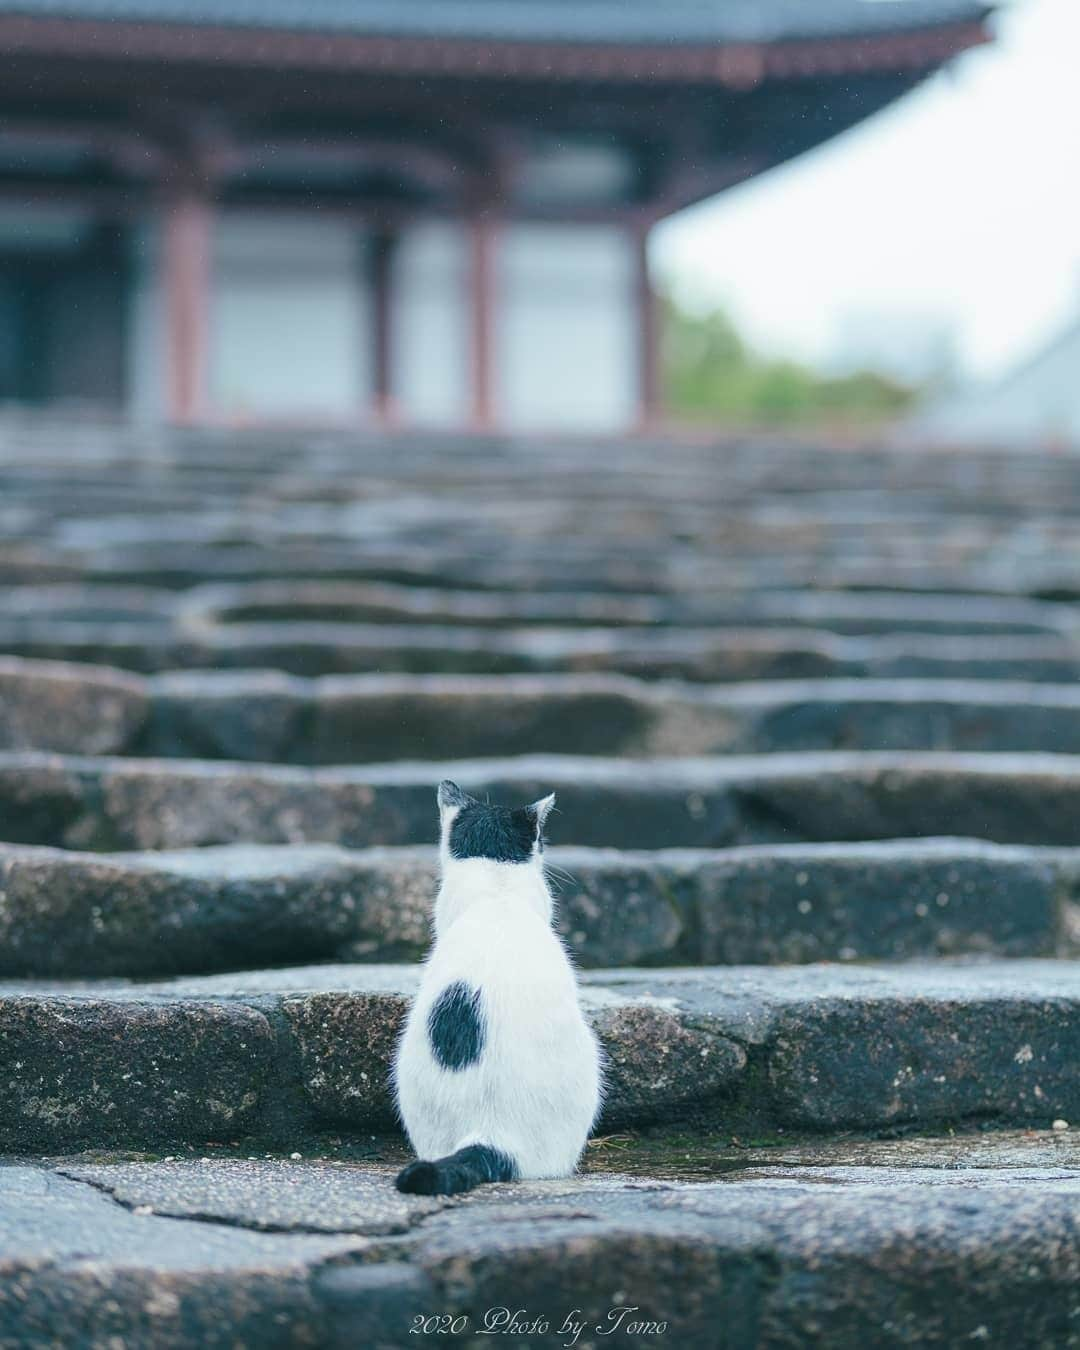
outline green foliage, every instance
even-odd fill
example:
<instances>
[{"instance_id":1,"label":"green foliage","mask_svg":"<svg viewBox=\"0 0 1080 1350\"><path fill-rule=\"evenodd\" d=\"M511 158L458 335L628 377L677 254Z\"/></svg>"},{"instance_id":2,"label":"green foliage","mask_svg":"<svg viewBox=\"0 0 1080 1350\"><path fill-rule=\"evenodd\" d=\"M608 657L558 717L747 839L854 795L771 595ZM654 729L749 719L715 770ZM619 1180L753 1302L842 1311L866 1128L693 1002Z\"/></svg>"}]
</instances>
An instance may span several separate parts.
<instances>
[{"instance_id":1,"label":"green foliage","mask_svg":"<svg viewBox=\"0 0 1080 1350\"><path fill-rule=\"evenodd\" d=\"M742 338L728 314L718 309L699 315L689 313L670 299L664 301L662 361L667 412L677 420L780 427L820 426L829 424L866 426L888 420L911 406L919 391L873 370L860 370L844 376L827 376L794 361L764 357L752 350Z\"/></svg>"}]
</instances>

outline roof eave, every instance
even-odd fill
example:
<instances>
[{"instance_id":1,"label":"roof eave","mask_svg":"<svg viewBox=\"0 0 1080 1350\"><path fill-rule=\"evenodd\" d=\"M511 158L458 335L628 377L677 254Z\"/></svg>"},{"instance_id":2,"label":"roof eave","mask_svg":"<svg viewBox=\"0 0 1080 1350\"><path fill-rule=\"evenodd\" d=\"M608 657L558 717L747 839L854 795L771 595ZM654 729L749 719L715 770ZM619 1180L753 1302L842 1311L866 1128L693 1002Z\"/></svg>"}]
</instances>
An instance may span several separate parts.
<instances>
[{"instance_id":1,"label":"roof eave","mask_svg":"<svg viewBox=\"0 0 1080 1350\"><path fill-rule=\"evenodd\" d=\"M991 40L986 24L989 8L982 17L913 29L761 43L635 44L503 41L334 34L255 28L0 15L0 52L11 54L145 62L364 71L394 75L438 75L460 79L522 79L567 82L639 82L716 84L745 88L769 79L780 80L890 70L932 70L965 50Z\"/></svg>"}]
</instances>

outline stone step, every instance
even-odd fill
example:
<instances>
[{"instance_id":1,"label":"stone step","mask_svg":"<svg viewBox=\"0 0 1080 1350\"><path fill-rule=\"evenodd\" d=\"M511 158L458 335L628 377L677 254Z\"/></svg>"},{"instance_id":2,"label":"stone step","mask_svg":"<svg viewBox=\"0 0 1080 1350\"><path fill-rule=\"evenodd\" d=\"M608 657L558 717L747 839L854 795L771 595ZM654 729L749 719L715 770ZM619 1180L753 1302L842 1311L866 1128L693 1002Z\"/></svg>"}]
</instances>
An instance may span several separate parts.
<instances>
[{"instance_id":1,"label":"stone step","mask_svg":"<svg viewBox=\"0 0 1080 1350\"><path fill-rule=\"evenodd\" d=\"M356 572L385 566L372 558L381 550L438 552L453 526L476 550L478 560L447 558L446 569L462 580L483 575L482 544L509 569L533 563L520 557L542 533L570 543L545 553L548 576L563 572L563 552L579 550L599 576L620 577L607 544L650 546L705 570L710 562L743 576L768 565L773 584L813 577L818 584L916 584L928 574L940 586L1077 588L1074 482L1068 471L1030 472L980 456L928 470L899 455L784 453L760 467L726 451L711 458L664 445L661 469L642 445L618 447L618 473L611 472L613 445L601 456L549 445L530 448L543 456L544 474L527 452L443 446L423 452L341 444L333 449L294 443L289 461L279 449L242 449L232 440L212 446L153 448L145 461L109 462L91 451L86 461L13 464L0 483L12 532L21 540L47 540L53 554L97 576L152 576L179 586L208 575ZM512 535L525 516L533 532L524 541Z\"/></svg>"},{"instance_id":2,"label":"stone step","mask_svg":"<svg viewBox=\"0 0 1080 1350\"><path fill-rule=\"evenodd\" d=\"M725 1350L758 1350L764 1346L1013 1346L1019 1349L1075 1346L1075 1303L1080 1264L1074 1217L1080 1186L1080 1156L1072 1133L966 1140L979 1161L928 1140L914 1161L906 1144L882 1145L875 1165L791 1165L777 1159L693 1178L670 1173L625 1175L618 1170L632 1147L575 1179L487 1186L456 1200L398 1195L392 1186L395 1163L231 1158L22 1162L0 1168L0 1250L9 1296L0 1301L0 1341L13 1346L55 1344L154 1346L156 1350L323 1347L327 1350L406 1350L426 1324L442 1343L476 1348L506 1337L528 1347L600 1350L614 1342L688 1349L715 1345L721 1327Z\"/></svg>"},{"instance_id":3,"label":"stone step","mask_svg":"<svg viewBox=\"0 0 1080 1350\"><path fill-rule=\"evenodd\" d=\"M385 760L538 753L651 756L773 753L809 749L925 749L1080 752L1080 690L1073 686L980 680L781 680L714 687L672 682L650 683L618 675L351 675L311 680L267 672L184 672L144 679L101 668L0 657L0 750L40 749L77 755L139 755L299 764L351 764Z\"/></svg>"},{"instance_id":4,"label":"stone step","mask_svg":"<svg viewBox=\"0 0 1080 1350\"><path fill-rule=\"evenodd\" d=\"M5 841L109 852L184 848L226 843L332 843L354 848L432 843L435 828L433 786L451 776L470 792L502 801L530 801L555 790L560 806L548 825L553 843L627 849L716 848L744 844L857 841L954 835L1017 844L1080 845L1080 758L1071 755L842 752L629 761L602 757L528 756L510 759L403 763L315 769L222 762L73 757L33 752L0 753L0 835Z\"/></svg>"},{"instance_id":5,"label":"stone step","mask_svg":"<svg viewBox=\"0 0 1080 1350\"><path fill-rule=\"evenodd\" d=\"M0 1148L23 1156L0 1165L0 1345L355 1347L414 1345L413 1316L466 1315L471 1331L446 1343L490 1345L477 1319L501 1304L560 1322L577 1307L584 1350L631 1338L602 1324L613 1303L630 1302L666 1327L631 1339L656 1346L1079 1345L1076 1131L1050 1127L1079 1117L1080 757L1079 733L1080 609L1079 462L1045 456L836 452L754 438L718 445L586 444L284 432L152 432L3 418L0 431L0 653L91 661L151 676L0 661L0 838L0 1051ZM388 1064L417 968L425 941L434 869L432 787L444 775L511 801L559 791L550 860L566 881L559 923L584 972L583 1001L610 1059L607 1111L580 1179L490 1189L449 1204L397 1196L390 1177L404 1155L387 1090ZM178 1160L41 1159L46 1150L173 1150ZM890 1142L852 1134L958 1129L952 1139ZM313 1163L221 1156L270 1150L335 1154ZM516 1343L566 1346L559 1326ZM1024 1129L1007 1140L965 1132L990 1125Z\"/></svg>"},{"instance_id":6,"label":"stone step","mask_svg":"<svg viewBox=\"0 0 1080 1350\"><path fill-rule=\"evenodd\" d=\"M559 929L580 966L888 960L971 953L1019 956L1066 954L1080 943L1080 851L1009 847L959 839L861 844L777 845L713 851L661 850L649 853L559 848L548 851L559 899ZM268 846L240 845L169 852L100 855L0 844L0 976L124 976L139 978L306 961L382 961L420 958L427 949L438 867L435 849L412 848L347 851L326 845Z\"/></svg>"},{"instance_id":7,"label":"stone step","mask_svg":"<svg viewBox=\"0 0 1080 1350\"><path fill-rule=\"evenodd\" d=\"M623 550L647 546L667 530L676 548L698 533L716 542L721 555L754 552L770 542L819 553L838 543L877 547L881 554L901 555L917 541L925 539L931 556L950 557L963 565L995 543L1030 557L1039 545L1059 539L1069 556L1077 543L1067 529L1077 515L1071 500L1051 502L1043 495L1026 504L988 497L967 502L929 488L913 487L890 495L859 490L785 493L753 485L736 496L724 496L731 486L713 477L675 472L669 480L626 473L570 475L567 481L547 486L532 482L523 500L521 470L489 475L477 500L477 475L410 477L378 470L370 477L343 481L314 474L265 484L253 495L250 479L216 476L213 481L158 479L150 491L146 482L108 483L82 475L67 483L4 474L0 485L20 509L8 514L13 538L40 539L42 525L53 527L52 541L67 553L102 543L120 548L197 543L318 546L328 540L358 551L390 550L412 539L421 557L455 527L456 553L478 555L498 544L512 560L534 553L541 565L559 567L560 557L597 555L612 537ZM567 537L565 555L537 547L541 534L588 520L591 529ZM181 516L191 524L187 540L175 523ZM265 515L269 502L277 507L271 522Z\"/></svg>"},{"instance_id":8,"label":"stone step","mask_svg":"<svg viewBox=\"0 0 1080 1350\"><path fill-rule=\"evenodd\" d=\"M1074 686L1005 681L841 680L750 682L714 687L671 682L652 683L615 675L472 676L360 675L306 679L270 672L183 672L143 679L104 668L0 658L0 750L40 749L72 754L121 754L311 765L536 753L654 756L766 753L831 749L1080 752L1080 691Z\"/></svg>"},{"instance_id":9,"label":"stone step","mask_svg":"<svg viewBox=\"0 0 1080 1350\"><path fill-rule=\"evenodd\" d=\"M253 498L289 501L381 499L388 483L415 495L439 489L468 498L480 484L499 500L509 495L521 502L520 488L527 483L535 500L570 499L585 489L603 499L700 500L705 492L717 506L763 498L792 509L834 511L854 502L880 508L912 499L948 514L952 510L1008 520L1022 509L1040 508L1056 516L1073 514L1079 474L1066 458L1021 465L1015 456L934 450L932 463L902 450L865 448L839 453L831 445L687 447L674 438L648 443L626 439L599 447L580 442L442 443L422 446L414 433L377 446L352 436L329 448L299 437L272 452L262 434L260 445L242 445L242 434L231 428L225 442L141 447L126 457L109 459L90 448L69 446L66 455L53 456L36 445L0 464L0 483L54 499L58 507L78 511L79 495L62 490L73 482L104 502L122 504L140 487L146 495L197 492L205 507L209 488L217 488L220 505L244 504Z\"/></svg>"},{"instance_id":10,"label":"stone step","mask_svg":"<svg viewBox=\"0 0 1080 1350\"><path fill-rule=\"evenodd\" d=\"M167 618L90 622L76 616L15 618L0 613L0 651L14 657L92 663L150 674L183 668L274 669L301 676L365 673L462 674L488 675L575 672L620 672L644 678L675 678L701 682L834 677L1001 679L1071 683L1080 678L1080 640L1063 635L1018 634L964 635L911 633L847 636L811 628L595 627L487 628L456 624L352 624L275 622L210 627L196 639L179 633Z\"/></svg>"},{"instance_id":11,"label":"stone step","mask_svg":"<svg viewBox=\"0 0 1080 1350\"><path fill-rule=\"evenodd\" d=\"M365 482L358 469L376 471L380 465L404 478L426 467L446 480L495 467L532 473L539 488L551 481L536 473L537 460L558 464L560 472L618 482L590 437L493 436L413 429L407 433L278 430L268 426L190 430L96 422L37 410L4 414L0 427L0 463L7 470L65 481L70 470L130 482L134 472L180 478L222 474L250 476L257 484L273 469L288 483L298 476L298 460L310 474ZM1023 492L1044 486L1050 501L1071 499L1065 494L1080 478L1075 456L1033 455L1024 447L979 449L838 443L830 437L759 432L741 432L689 439L676 435L630 436L604 449L619 450L620 466L646 473L659 482L692 470L737 484L771 486L788 497L824 489L877 491L929 486L952 490L970 501L985 494L1012 505Z\"/></svg>"},{"instance_id":12,"label":"stone step","mask_svg":"<svg viewBox=\"0 0 1080 1350\"><path fill-rule=\"evenodd\" d=\"M187 543L108 543L114 522L101 525L101 542L74 547L57 541L47 552L40 543L43 522L36 522L26 539L0 548L0 580L17 585L47 580L149 585L179 591L211 581L252 582L370 582L493 590L576 589L585 578L591 590L632 593L656 587L666 593L799 587L810 576L820 590L937 592L1075 602L1080 595L1080 552L1072 519L1044 529L1039 549L1032 553L1028 520L1017 526L1015 542L992 530L973 551L969 539L954 547L940 537L956 522L932 513L919 523L904 517L851 522L840 532L828 522L805 521L788 530L736 541L711 512L705 529L680 519L665 524L629 550L616 520L584 551L564 557L542 543L534 556L524 556L510 519L505 540L492 539L492 520L484 539L469 551L423 545L410 536L398 545L372 546L347 535L318 542L258 540L259 521L236 527L234 537L193 544L198 522L179 510L168 519L172 529L189 534ZM599 525L591 511L588 519L555 526L548 534L565 538L569 532ZM788 534L825 533L825 542L809 552ZM874 531L890 530L897 543L884 550L871 542ZM149 529L143 509L137 523Z\"/></svg>"},{"instance_id":13,"label":"stone step","mask_svg":"<svg viewBox=\"0 0 1080 1350\"><path fill-rule=\"evenodd\" d=\"M563 591L534 588L518 591L464 590L371 583L291 582L205 585L186 592L177 610L181 626L196 639L214 627L285 621L335 623L463 623L475 626L668 624L737 627L807 627L852 635L903 632L969 634L1077 634L1080 617L1069 605L1021 598L963 594L905 594L893 591L828 591L800 589L752 589L739 592L718 583L712 592L624 594L577 589Z\"/></svg>"},{"instance_id":14,"label":"stone step","mask_svg":"<svg viewBox=\"0 0 1080 1350\"><path fill-rule=\"evenodd\" d=\"M481 502L451 487L438 499L420 497L403 482L384 481L381 495L359 500L340 495L334 484L308 486L301 501L272 493L207 509L204 501L221 487L151 497L135 489L113 500L67 486L65 500L11 485L16 525L5 533L30 558L46 544L53 564L101 581L143 580L174 588L214 579L235 582L295 578L401 581L439 586L527 589L530 577L540 588L578 587L587 576L597 588L616 590L801 585L810 574L817 586L878 586L1037 594L1055 580L1075 579L1080 556L1073 513L1042 505L1037 513L983 514L927 494L912 494L884 505L859 497L829 505L811 497L790 505L770 496L719 502L707 483L699 500L682 491L614 496L610 477L603 485L583 482L579 499L563 495L522 503L518 484L485 484Z\"/></svg>"},{"instance_id":15,"label":"stone step","mask_svg":"<svg viewBox=\"0 0 1080 1350\"><path fill-rule=\"evenodd\" d=\"M342 437L332 446L299 436L272 448L264 430L244 443L244 434L230 428L227 439L145 442L124 456L70 442L60 454L35 446L14 447L1 468L4 483L52 494L75 510L79 497L61 490L72 482L85 483L105 499L123 500L134 485L171 492L217 488L222 503L256 496L280 500L336 495L364 500L367 493L378 496L387 480L418 492L438 488L466 495L480 483L498 497L528 484L535 498L568 497L585 488L608 498L685 496L689 501L710 491L718 504L763 497L800 506L818 503L826 509L851 500L919 501L1006 519L1025 506L1067 515L1073 507L1078 474L1066 457L1026 456L1040 463L1021 464L1019 455L935 450L931 458L904 450L864 447L837 452L831 445L733 444L689 447L673 437L658 441L605 442L602 454L589 442L453 442L445 437L425 445L415 433L378 445L356 436ZM103 429L104 437L119 437L117 429Z\"/></svg>"},{"instance_id":16,"label":"stone step","mask_svg":"<svg viewBox=\"0 0 1080 1350\"><path fill-rule=\"evenodd\" d=\"M568 550L586 553L619 522L625 542L647 541L675 523L716 538L723 548L786 537L808 549L821 549L837 538L859 541L858 527L895 528L893 534L863 539L885 552L901 552L908 538L924 535L935 549L964 561L996 538L1030 555L1047 536L1062 535L1077 513L1072 497L1037 490L1014 502L990 492L967 499L929 484L898 487L891 495L857 486L832 487L826 482L788 493L769 483L734 484L721 476L673 467L671 476L637 472L622 463L610 471L618 447L604 447L609 473L568 471L547 485L523 463L506 469L490 464L468 472L410 471L403 465L372 466L369 474L352 465L344 476L311 472L262 479L220 467L213 475L162 475L112 480L87 466L68 469L68 477L0 472L0 489L13 504L6 515L13 538L34 539L33 524L52 526L55 542L67 549L84 548L101 539L100 526L113 525L113 544L180 543L182 534L166 529L155 535L150 524L184 515L192 521L192 539L229 542L243 533L256 542L318 544L324 537L374 549L411 536L422 550L452 523L459 525L459 543L483 548L483 522L490 520L494 539L529 549L544 526L595 520L596 528L568 538Z\"/></svg>"},{"instance_id":17,"label":"stone step","mask_svg":"<svg viewBox=\"0 0 1080 1350\"><path fill-rule=\"evenodd\" d=\"M606 1052L608 1088L601 1131L681 1121L726 1130L926 1128L976 1119L1048 1127L1055 1118L1080 1119L1080 962L1014 960L968 965L947 962L890 966L719 967L584 972L582 1000ZM10 982L0 985L0 1150L36 1153L86 1146L150 1147L246 1138L290 1147L327 1129L372 1132L395 1126L386 1073L417 973L415 965L311 967L199 977L155 984Z\"/></svg>"}]
</instances>

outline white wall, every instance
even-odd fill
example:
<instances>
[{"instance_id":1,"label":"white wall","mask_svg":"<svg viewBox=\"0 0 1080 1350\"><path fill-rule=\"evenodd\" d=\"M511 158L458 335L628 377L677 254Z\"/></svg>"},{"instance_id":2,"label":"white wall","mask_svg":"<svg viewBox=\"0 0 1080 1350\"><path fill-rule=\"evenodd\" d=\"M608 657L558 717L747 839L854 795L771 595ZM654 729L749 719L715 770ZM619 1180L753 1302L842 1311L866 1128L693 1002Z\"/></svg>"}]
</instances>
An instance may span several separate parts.
<instances>
[{"instance_id":1,"label":"white wall","mask_svg":"<svg viewBox=\"0 0 1080 1350\"><path fill-rule=\"evenodd\" d=\"M526 430L554 429L616 431L632 425L638 413L638 320L636 310L636 261L633 241L625 228L605 225L520 224L506 227L499 238L495 287L499 299L494 338L496 415L508 428Z\"/></svg>"},{"instance_id":2,"label":"white wall","mask_svg":"<svg viewBox=\"0 0 1080 1350\"><path fill-rule=\"evenodd\" d=\"M129 298L127 368L128 400L131 413L140 420L157 421L164 417L166 404L165 379L165 319L163 278L161 272L161 223L158 217L148 217L135 224L132 233L132 285Z\"/></svg>"},{"instance_id":3,"label":"white wall","mask_svg":"<svg viewBox=\"0 0 1080 1350\"><path fill-rule=\"evenodd\" d=\"M229 417L266 416L358 417L370 404L372 380L370 297L363 260L363 233L352 223L339 220L232 212L219 219L215 235L210 332L209 396L214 410Z\"/></svg>"},{"instance_id":4,"label":"white wall","mask_svg":"<svg viewBox=\"0 0 1080 1350\"><path fill-rule=\"evenodd\" d=\"M392 350L393 392L404 419L429 426L462 424L470 414L470 330L467 292L469 253L466 232L459 224L431 223L404 230L394 257L392 288Z\"/></svg>"},{"instance_id":5,"label":"white wall","mask_svg":"<svg viewBox=\"0 0 1080 1350\"><path fill-rule=\"evenodd\" d=\"M268 417L357 418L370 407L372 378L370 301L364 264L362 232L348 222L299 217L231 212L218 218L214 231L208 342L207 392L212 413L229 417ZM166 415L166 338L161 219L153 216L140 223L134 233L134 278L130 301L128 372L131 411L137 417L155 420Z\"/></svg>"},{"instance_id":6,"label":"white wall","mask_svg":"<svg viewBox=\"0 0 1080 1350\"><path fill-rule=\"evenodd\" d=\"M219 218L215 232L207 383L211 410L227 417L299 417L356 419L370 414L373 387L372 308L362 230L349 222L234 212ZM510 224L495 234L493 360L494 412L508 430L618 431L633 424L639 412L636 262L633 240L623 227L602 225ZM466 423L471 413L469 276L470 254L467 226L449 222L418 225L403 233L393 264L392 335L393 393L405 422L450 427ZM132 411L152 418L164 415L164 316L159 221L149 219L138 232L130 331L129 364Z\"/></svg>"}]
</instances>

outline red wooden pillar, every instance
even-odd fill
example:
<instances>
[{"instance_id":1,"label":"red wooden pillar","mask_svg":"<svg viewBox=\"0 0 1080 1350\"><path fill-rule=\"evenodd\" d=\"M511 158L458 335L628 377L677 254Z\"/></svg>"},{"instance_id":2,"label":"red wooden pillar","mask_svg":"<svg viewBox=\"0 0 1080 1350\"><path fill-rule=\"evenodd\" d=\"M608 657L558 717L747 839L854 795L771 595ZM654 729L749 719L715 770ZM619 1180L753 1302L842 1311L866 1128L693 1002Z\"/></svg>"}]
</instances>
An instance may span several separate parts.
<instances>
[{"instance_id":1,"label":"red wooden pillar","mask_svg":"<svg viewBox=\"0 0 1080 1350\"><path fill-rule=\"evenodd\" d=\"M164 208L163 269L166 316L166 411L170 421L181 424L196 423L206 415L206 386L212 214L209 198L192 189L168 198Z\"/></svg>"},{"instance_id":2,"label":"red wooden pillar","mask_svg":"<svg viewBox=\"0 0 1080 1350\"><path fill-rule=\"evenodd\" d=\"M636 278L638 327L638 353L639 416L642 428L651 428L662 420L662 401L659 356L660 326L659 308L650 277L648 254L649 227L642 225L635 229Z\"/></svg>"},{"instance_id":3,"label":"red wooden pillar","mask_svg":"<svg viewBox=\"0 0 1080 1350\"><path fill-rule=\"evenodd\" d=\"M374 407L377 418L385 424L393 424L396 419L393 361L393 263L398 241L397 235L386 230L375 234L372 240L371 265L370 275L371 279L373 339L373 391Z\"/></svg>"},{"instance_id":4,"label":"red wooden pillar","mask_svg":"<svg viewBox=\"0 0 1080 1350\"><path fill-rule=\"evenodd\" d=\"M496 224L488 217L479 214L472 221L470 227L470 285L471 414L474 427L481 431L490 429L494 423L494 364L493 360L496 250L498 237Z\"/></svg>"}]
</instances>

